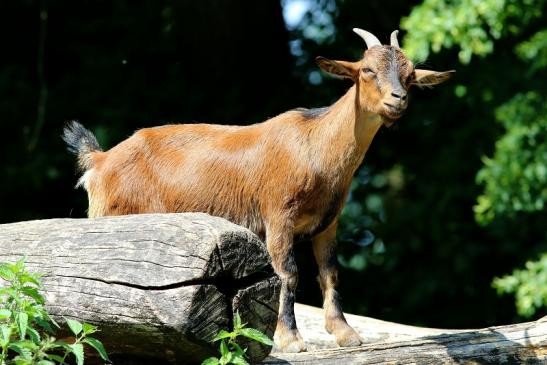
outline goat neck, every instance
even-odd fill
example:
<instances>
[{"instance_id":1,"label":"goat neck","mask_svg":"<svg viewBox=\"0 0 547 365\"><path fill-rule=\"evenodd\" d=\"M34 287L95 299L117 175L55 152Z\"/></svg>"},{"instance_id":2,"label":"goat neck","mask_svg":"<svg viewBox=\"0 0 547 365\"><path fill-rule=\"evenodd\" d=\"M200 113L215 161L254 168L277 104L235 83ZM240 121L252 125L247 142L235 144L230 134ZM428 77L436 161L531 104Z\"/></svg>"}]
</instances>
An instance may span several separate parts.
<instances>
[{"instance_id":1,"label":"goat neck","mask_svg":"<svg viewBox=\"0 0 547 365\"><path fill-rule=\"evenodd\" d=\"M328 111L317 120L310 134L315 143L311 144L313 158L321 170L330 172L334 175L345 179L350 178L361 163L375 135L384 122L381 116L366 109L359 93L359 84L355 84L336 102L330 107Z\"/></svg>"}]
</instances>

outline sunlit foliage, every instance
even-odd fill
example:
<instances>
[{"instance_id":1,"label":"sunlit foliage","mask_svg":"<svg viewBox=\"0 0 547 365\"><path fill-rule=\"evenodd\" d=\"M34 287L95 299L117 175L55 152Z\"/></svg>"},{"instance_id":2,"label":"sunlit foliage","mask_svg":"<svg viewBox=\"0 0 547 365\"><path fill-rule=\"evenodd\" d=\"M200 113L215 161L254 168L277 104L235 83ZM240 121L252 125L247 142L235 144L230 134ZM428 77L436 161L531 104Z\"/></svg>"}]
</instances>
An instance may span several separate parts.
<instances>
[{"instance_id":1,"label":"sunlit foliage","mask_svg":"<svg viewBox=\"0 0 547 365\"><path fill-rule=\"evenodd\" d=\"M455 47L459 49L458 55L461 62L466 64L470 62L472 55L485 56L493 51L495 42L505 36L512 36L520 33L524 27L534 19L542 16L541 6L546 2L542 0L458 0L454 1L438 0L426 0L421 4L414 8L409 16L404 18L400 26L409 32L404 44L406 52L413 58L425 60L431 51L438 53L441 49Z\"/></svg>"},{"instance_id":2,"label":"sunlit foliage","mask_svg":"<svg viewBox=\"0 0 547 365\"><path fill-rule=\"evenodd\" d=\"M514 96L495 108L495 120L503 126L504 134L496 141L493 156L483 156L483 165L475 180L485 188L478 198L474 209L476 221L483 225L491 224L494 220L508 219L525 223L525 214L545 212L547 201L547 104L545 98L547 87L544 81L547 75L547 28L537 30L538 26L535 22L544 15L545 1L529 0L461 0L457 1L428 0L414 8L410 15L402 21L402 27L410 31L404 43L408 53L424 60L431 50L437 52L444 48L457 48L460 62L468 65L473 55L485 57L495 51L496 43L524 36L525 40L517 43L511 51L514 56L514 63L524 65L526 70L518 75ZM510 275L495 279L493 284L499 293L515 293L517 309L520 315L528 317L547 304L547 256L543 255L539 261L529 261L523 270L516 270ZM500 83L507 82L507 73L514 79L515 68L500 69ZM544 249L547 239L543 236L542 241Z\"/></svg>"}]
</instances>

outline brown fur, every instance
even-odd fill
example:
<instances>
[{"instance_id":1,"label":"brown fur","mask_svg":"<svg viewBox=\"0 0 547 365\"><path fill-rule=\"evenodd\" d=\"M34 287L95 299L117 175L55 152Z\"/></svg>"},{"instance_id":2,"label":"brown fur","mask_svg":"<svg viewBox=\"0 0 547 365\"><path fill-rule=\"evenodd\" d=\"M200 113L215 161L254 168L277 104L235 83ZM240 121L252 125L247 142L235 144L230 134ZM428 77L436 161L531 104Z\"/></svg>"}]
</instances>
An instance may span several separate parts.
<instances>
[{"instance_id":1,"label":"brown fur","mask_svg":"<svg viewBox=\"0 0 547 365\"><path fill-rule=\"evenodd\" d=\"M266 240L274 269L282 281L279 318L276 339L278 346L287 351L303 351L305 347L296 327L293 309L297 275L292 249L294 236L313 236L314 254L319 266L321 287L324 295L327 330L335 335L338 345L359 345L363 341L344 319L336 288L337 278L335 248L336 223L349 189L353 174L361 163L376 133L383 124L389 124L399 117L408 102L400 95L394 99L393 90L402 85L405 93L412 83L417 82L413 66L397 47L383 46L367 50L362 61L355 62L333 61L318 57L318 63L324 70L352 80L356 83L330 108L318 112L302 110L289 111L262 123L244 127L206 124L188 125L169 125L141 130L108 151L85 152L80 158L88 169L81 180L89 195L89 216L171 212L203 212L222 217L248 228ZM385 105L397 103L396 108Z\"/></svg>"}]
</instances>

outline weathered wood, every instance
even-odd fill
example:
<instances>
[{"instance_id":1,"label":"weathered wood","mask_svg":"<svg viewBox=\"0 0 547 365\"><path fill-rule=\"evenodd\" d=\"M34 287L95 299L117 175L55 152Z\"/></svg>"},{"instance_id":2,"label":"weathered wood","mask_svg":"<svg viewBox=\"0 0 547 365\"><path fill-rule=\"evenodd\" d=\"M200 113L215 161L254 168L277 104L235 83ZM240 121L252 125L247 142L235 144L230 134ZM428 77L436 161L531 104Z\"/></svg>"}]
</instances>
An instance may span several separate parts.
<instances>
[{"instance_id":1,"label":"weathered wood","mask_svg":"<svg viewBox=\"0 0 547 365\"><path fill-rule=\"evenodd\" d=\"M296 354L282 354L274 351L263 363L268 364L341 364L345 365L358 364L547 364L547 316L537 321L475 330L451 330L424 328L402 325L354 315L346 315L347 320L368 342L364 345L352 348L337 348L333 338L325 332L322 309L297 304L295 308L297 322L308 347L308 352Z\"/></svg>"},{"instance_id":2,"label":"weathered wood","mask_svg":"<svg viewBox=\"0 0 547 365\"><path fill-rule=\"evenodd\" d=\"M44 274L49 311L57 317L75 318L98 324L101 329L99 335L112 355L131 355L133 364L157 363L161 360L179 363L198 363L217 351L208 340L221 329L229 327L235 310L239 310L245 322L272 337L276 321L279 289L279 280L272 272L265 247L256 236L247 230L221 219L202 214L169 214L128 216L91 219L57 219L0 225L0 261L14 261L26 254L28 269ZM337 348L333 338L324 331L323 310L298 304L295 309L298 325L310 351L298 354L273 353L265 359L264 364L377 364L381 363L398 364L499 364L547 364L547 317L533 322L475 330L448 330L413 327L347 314L348 322L368 341L365 345L353 348ZM252 342L248 352L254 361L261 360L269 349Z\"/></svg>"},{"instance_id":3,"label":"weathered wood","mask_svg":"<svg viewBox=\"0 0 547 365\"><path fill-rule=\"evenodd\" d=\"M150 357L180 363L198 362L218 351L209 341L221 329L230 328L234 311L239 310L244 321L272 337L276 324L279 289L279 281L271 269L269 256L263 244L253 233L223 219L201 214L167 214L109 217L90 219L53 219L0 225L0 261L14 261L26 254L27 269L44 274L43 281L47 290L47 309L56 317L64 316L98 324L101 330L99 336L111 354L131 354L138 357ZM255 361L265 357L270 348L253 344L248 352Z\"/></svg>"}]
</instances>

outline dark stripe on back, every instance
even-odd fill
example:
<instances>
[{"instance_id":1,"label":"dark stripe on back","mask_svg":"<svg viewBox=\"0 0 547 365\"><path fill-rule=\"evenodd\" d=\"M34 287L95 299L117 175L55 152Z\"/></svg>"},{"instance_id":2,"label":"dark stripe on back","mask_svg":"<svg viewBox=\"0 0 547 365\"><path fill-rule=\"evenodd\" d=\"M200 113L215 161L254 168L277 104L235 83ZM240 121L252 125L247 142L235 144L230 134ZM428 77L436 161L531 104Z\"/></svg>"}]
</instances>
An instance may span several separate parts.
<instances>
[{"instance_id":1,"label":"dark stripe on back","mask_svg":"<svg viewBox=\"0 0 547 365\"><path fill-rule=\"evenodd\" d=\"M327 113L329 109L329 107L323 107L319 108L311 108L313 109L300 108L294 109L299 112L300 112L302 116L306 119L314 119L319 117Z\"/></svg>"}]
</instances>

